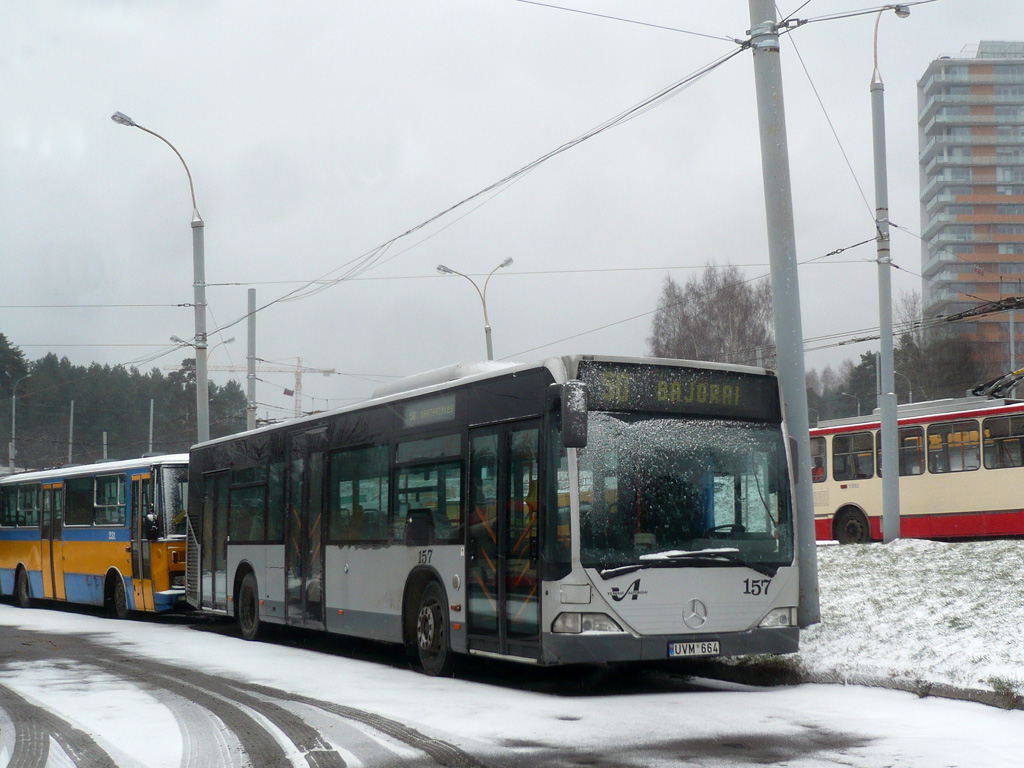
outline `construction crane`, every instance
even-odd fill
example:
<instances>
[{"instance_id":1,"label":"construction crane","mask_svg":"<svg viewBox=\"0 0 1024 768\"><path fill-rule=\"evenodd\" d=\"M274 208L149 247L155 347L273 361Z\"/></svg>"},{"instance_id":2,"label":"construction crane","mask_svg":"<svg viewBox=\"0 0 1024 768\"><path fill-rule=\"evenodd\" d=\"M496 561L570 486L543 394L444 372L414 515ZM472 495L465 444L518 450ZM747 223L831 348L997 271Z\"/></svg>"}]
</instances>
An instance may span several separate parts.
<instances>
[{"instance_id":1,"label":"construction crane","mask_svg":"<svg viewBox=\"0 0 1024 768\"><path fill-rule=\"evenodd\" d=\"M295 382L294 390L285 390L285 394L292 394L294 398L294 417L301 417L302 379L303 373L319 373L327 376L339 373L333 368L328 369L304 366L301 357L296 357L296 365L286 365L270 364L261 358L257 358L257 373L266 372L294 372ZM208 366L208 371L239 372L248 372L248 365L235 365L231 366ZM172 367L167 370L178 370L178 367Z\"/></svg>"}]
</instances>

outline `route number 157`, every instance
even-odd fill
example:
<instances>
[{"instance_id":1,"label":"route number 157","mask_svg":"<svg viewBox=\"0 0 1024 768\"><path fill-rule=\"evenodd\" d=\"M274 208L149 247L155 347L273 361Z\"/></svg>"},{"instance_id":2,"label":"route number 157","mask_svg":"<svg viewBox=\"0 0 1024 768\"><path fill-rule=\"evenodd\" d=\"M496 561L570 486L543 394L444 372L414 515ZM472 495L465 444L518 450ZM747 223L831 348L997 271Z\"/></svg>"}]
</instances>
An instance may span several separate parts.
<instances>
[{"instance_id":1,"label":"route number 157","mask_svg":"<svg viewBox=\"0 0 1024 768\"><path fill-rule=\"evenodd\" d=\"M745 588L743 594L755 596L766 595L772 579L744 579Z\"/></svg>"}]
</instances>

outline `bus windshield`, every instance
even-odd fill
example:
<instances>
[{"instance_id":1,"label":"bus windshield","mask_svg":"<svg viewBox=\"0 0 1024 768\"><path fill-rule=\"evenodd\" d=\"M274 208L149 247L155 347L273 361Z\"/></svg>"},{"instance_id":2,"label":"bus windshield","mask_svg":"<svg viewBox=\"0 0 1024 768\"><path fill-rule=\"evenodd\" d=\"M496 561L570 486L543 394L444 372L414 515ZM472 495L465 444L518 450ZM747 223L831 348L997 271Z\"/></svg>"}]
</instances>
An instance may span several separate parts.
<instances>
[{"instance_id":1,"label":"bus windshield","mask_svg":"<svg viewBox=\"0 0 1024 768\"><path fill-rule=\"evenodd\" d=\"M774 570L793 561L793 527L783 436L778 424L689 418L664 418L638 414L591 412L587 446L579 452L581 542L582 565L604 572L626 567L683 567L739 564Z\"/></svg>"},{"instance_id":2,"label":"bus windshield","mask_svg":"<svg viewBox=\"0 0 1024 768\"><path fill-rule=\"evenodd\" d=\"M186 536L188 466L164 466L163 470L161 500L163 519L163 529L169 537Z\"/></svg>"}]
</instances>

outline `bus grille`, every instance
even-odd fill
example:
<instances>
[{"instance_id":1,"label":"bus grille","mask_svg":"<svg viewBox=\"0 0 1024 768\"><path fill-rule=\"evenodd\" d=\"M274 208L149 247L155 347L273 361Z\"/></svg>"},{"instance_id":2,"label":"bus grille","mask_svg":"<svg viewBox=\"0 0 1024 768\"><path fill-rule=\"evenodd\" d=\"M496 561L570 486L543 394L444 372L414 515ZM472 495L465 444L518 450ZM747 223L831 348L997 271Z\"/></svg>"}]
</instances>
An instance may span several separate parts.
<instances>
[{"instance_id":1,"label":"bus grille","mask_svg":"<svg viewBox=\"0 0 1024 768\"><path fill-rule=\"evenodd\" d=\"M186 580L185 584L186 600L191 607L198 609L201 601L200 586L200 545L193 528L190 517L187 517L186 568Z\"/></svg>"}]
</instances>

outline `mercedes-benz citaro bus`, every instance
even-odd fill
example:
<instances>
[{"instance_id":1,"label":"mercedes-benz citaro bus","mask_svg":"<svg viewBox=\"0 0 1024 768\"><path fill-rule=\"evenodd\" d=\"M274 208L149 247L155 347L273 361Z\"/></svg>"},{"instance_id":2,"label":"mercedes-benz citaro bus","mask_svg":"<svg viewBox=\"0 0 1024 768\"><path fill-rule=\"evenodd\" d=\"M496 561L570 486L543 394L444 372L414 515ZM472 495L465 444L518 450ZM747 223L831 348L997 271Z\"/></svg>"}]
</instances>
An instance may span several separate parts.
<instances>
[{"instance_id":1,"label":"mercedes-benz citaro bus","mask_svg":"<svg viewBox=\"0 0 1024 768\"><path fill-rule=\"evenodd\" d=\"M428 674L443 674L459 653L547 665L795 652L798 580L789 461L778 379L764 369L673 360L564 356L529 365L488 363L452 366L385 385L365 403L195 445L190 455L188 602L237 617L245 638L256 638L265 624L283 624L407 645Z\"/></svg>"},{"instance_id":2,"label":"mercedes-benz citaro bus","mask_svg":"<svg viewBox=\"0 0 1024 768\"><path fill-rule=\"evenodd\" d=\"M110 614L123 619L129 610L156 612L188 607L184 598L186 555L187 454L178 454L19 473L0 479L0 595L13 596L17 604L26 608L35 598L105 607Z\"/></svg>"}]
</instances>

